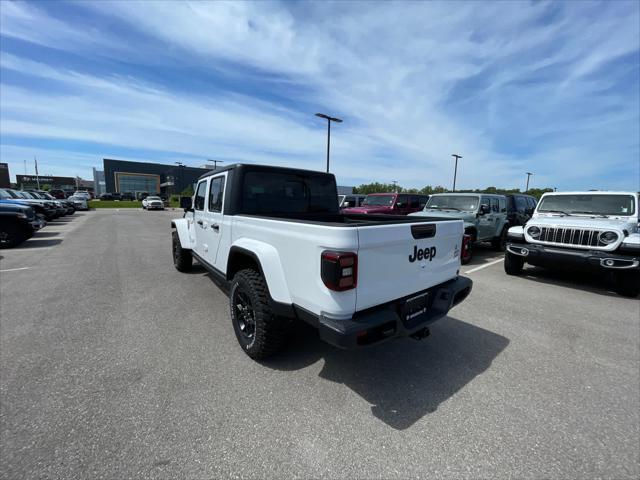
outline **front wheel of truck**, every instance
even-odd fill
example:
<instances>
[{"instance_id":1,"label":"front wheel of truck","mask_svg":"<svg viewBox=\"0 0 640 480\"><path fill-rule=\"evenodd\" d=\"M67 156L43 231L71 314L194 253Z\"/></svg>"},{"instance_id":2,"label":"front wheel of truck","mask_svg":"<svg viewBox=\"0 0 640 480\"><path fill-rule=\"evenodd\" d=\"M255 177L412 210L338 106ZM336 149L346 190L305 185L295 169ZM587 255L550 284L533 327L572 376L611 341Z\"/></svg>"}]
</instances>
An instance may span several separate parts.
<instances>
[{"instance_id":1,"label":"front wheel of truck","mask_svg":"<svg viewBox=\"0 0 640 480\"><path fill-rule=\"evenodd\" d=\"M524 259L507 251L505 253L504 264L504 268L505 272L509 275L519 275L522 273L524 265Z\"/></svg>"},{"instance_id":2,"label":"front wheel of truck","mask_svg":"<svg viewBox=\"0 0 640 480\"><path fill-rule=\"evenodd\" d=\"M618 294L627 297L636 298L640 293L640 273L636 271L622 271L617 273L615 280L616 284L615 289Z\"/></svg>"},{"instance_id":3,"label":"front wheel of truck","mask_svg":"<svg viewBox=\"0 0 640 480\"><path fill-rule=\"evenodd\" d=\"M256 360L267 358L281 350L287 338L287 330L284 322L273 313L269 305L269 294L265 280L260 273L252 269L247 269L237 272L231 283L229 298L232 323L237 339L245 353L250 357Z\"/></svg>"},{"instance_id":4,"label":"front wheel of truck","mask_svg":"<svg viewBox=\"0 0 640 480\"><path fill-rule=\"evenodd\" d=\"M178 234L175 230L172 233L172 253L173 257L174 265L177 270L181 272L186 272L191 270L193 262L192 255L191 251L186 249L182 248Z\"/></svg>"}]
</instances>

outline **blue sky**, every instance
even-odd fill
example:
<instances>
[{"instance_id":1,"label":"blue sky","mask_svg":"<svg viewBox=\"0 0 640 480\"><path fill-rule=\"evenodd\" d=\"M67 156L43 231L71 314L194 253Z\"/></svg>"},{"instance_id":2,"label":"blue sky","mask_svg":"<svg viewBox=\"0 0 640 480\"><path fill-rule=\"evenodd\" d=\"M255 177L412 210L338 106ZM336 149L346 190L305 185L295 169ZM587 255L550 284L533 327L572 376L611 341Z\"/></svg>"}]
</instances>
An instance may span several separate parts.
<instances>
[{"instance_id":1,"label":"blue sky","mask_svg":"<svg viewBox=\"0 0 640 480\"><path fill-rule=\"evenodd\" d=\"M526 171L533 171L532 186L549 186L561 189L640 189L640 2L335 2L94 2L1 2L0 7L0 160L9 163L12 175L33 170L33 156L37 155L41 174L91 176L91 167L102 167L102 157L201 165L208 158L324 169L327 127L313 113L323 111L346 120L332 130L332 169L341 184L396 181L405 186L443 185L450 188L453 174L452 152L462 154L458 174L458 187L524 187Z\"/></svg>"}]
</instances>

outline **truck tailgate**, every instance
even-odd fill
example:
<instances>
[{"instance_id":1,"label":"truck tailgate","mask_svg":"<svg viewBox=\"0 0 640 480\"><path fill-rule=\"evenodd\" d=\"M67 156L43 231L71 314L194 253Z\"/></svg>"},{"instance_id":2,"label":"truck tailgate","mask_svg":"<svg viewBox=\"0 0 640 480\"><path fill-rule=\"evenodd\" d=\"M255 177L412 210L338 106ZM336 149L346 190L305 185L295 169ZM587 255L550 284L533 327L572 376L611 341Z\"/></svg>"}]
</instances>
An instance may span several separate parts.
<instances>
[{"instance_id":1,"label":"truck tailgate","mask_svg":"<svg viewBox=\"0 0 640 480\"><path fill-rule=\"evenodd\" d=\"M356 296L356 312L413 294L454 278L460 266L459 254L463 235L463 222L456 220L435 221L358 227L359 248L358 253L358 274Z\"/></svg>"}]
</instances>

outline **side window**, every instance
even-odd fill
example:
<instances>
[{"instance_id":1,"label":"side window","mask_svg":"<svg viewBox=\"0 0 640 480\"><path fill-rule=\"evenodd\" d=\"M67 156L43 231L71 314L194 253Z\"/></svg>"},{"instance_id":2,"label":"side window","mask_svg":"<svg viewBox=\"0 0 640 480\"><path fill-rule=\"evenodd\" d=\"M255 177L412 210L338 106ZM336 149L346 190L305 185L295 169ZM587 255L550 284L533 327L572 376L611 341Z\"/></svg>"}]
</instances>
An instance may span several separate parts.
<instances>
[{"instance_id":1,"label":"side window","mask_svg":"<svg viewBox=\"0 0 640 480\"><path fill-rule=\"evenodd\" d=\"M429 197L427 196L420 196L419 199L419 207L420 209L424 209L425 206L428 201Z\"/></svg>"},{"instance_id":2,"label":"side window","mask_svg":"<svg viewBox=\"0 0 640 480\"><path fill-rule=\"evenodd\" d=\"M194 209L197 210L204 210L205 203L206 189L207 182L208 181L204 180L198 184L195 196Z\"/></svg>"},{"instance_id":3,"label":"side window","mask_svg":"<svg viewBox=\"0 0 640 480\"><path fill-rule=\"evenodd\" d=\"M222 212L222 206L224 190L224 185L225 177L212 178L211 183L209 197L209 208L208 206L210 212Z\"/></svg>"},{"instance_id":4,"label":"side window","mask_svg":"<svg viewBox=\"0 0 640 480\"><path fill-rule=\"evenodd\" d=\"M409 207L411 208L415 208L415 209L419 208L419 201L417 196L410 196L409 199Z\"/></svg>"},{"instance_id":5,"label":"side window","mask_svg":"<svg viewBox=\"0 0 640 480\"><path fill-rule=\"evenodd\" d=\"M499 198L499 204L500 212L504 212L503 213L507 211L506 204L506 198L502 197L503 198Z\"/></svg>"},{"instance_id":6,"label":"side window","mask_svg":"<svg viewBox=\"0 0 640 480\"><path fill-rule=\"evenodd\" d=\"M527 201L526 203L525 197L520 196L516 196L514 197L515 201L515 209L520 213L524 213L527 207Z\"/></svg>"},{"instance_id":7,"label":"side window","mask_svg":"<svg viewBox=\"0 0 640 480\"><path fill-rule=\"evenodd\" d=\"M532 197L527 197L527 199L528 207L532 209L532 210L535 209L535 208L537 204L536 200Z\"/></svg>"},{"instance_id":8,"label":"side window","mask_svg":"<svg viewBox=\"0 0 640 480\"><path fill-rule=\"evenodd\" d=\"M499 211L499 199L496 197L491 197L490 199L491 211L494 213L498 213Z\"/></svg>"},{"instance_id":9,"label":"side window","mask_svg":"<svg viewBox=\"0 0 640 480\"><path fill-rule=\"evenodd\" d=\"M408 200L408 196L406 195L400 195L397 197L396 206L399 208L406 208L407 206Z\"/></svg>"},{"instance_id":10,"label":"side window","mask_svg":"<svg viewBox=\"0 0 640 480\"><path fill-rule=\"evenodd\" d=\"M484 204L491 206L490 205L490 201L489 197L485 196L482 196L481 199L481 205Z\"/></svg>"}]
</instances>

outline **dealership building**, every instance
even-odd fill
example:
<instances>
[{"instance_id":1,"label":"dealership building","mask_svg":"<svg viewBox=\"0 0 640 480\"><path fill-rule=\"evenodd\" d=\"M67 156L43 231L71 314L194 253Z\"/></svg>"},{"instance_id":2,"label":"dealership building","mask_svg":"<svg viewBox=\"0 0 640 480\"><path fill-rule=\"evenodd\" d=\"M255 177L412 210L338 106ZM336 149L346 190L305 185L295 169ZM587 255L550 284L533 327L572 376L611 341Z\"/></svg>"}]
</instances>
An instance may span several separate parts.
<instances>
[{"instance_id":1,"label":"dealership building","mask_svg":"<svg viewBox=\"0 0 640 480\"><path fill-rule=\"evenodd\" d=\"M136 194L142 192L166 195L179 194L189 187L193 187L201 175L211 171L213 167L206 165L199 167L190 167L178 164L174 165L109 159L103 159L104 171L93 170L95 194L108 193L120 193L129 192ZM338 186L338 194L349 194L353 192L353 187Z\"/></svg>"},{"instance_id":2,"label":"dealership building","mask_svg":"<svg viewBox=\"0 0 640 480\"><path fill-rule=\"evenodd\" d=\"M97 174L103 177L105 192L112 193L130 192L136 194L140 191L153 194L158 193L165 195L178 194L194 184L201 175L211 170L207 168L200 168L177 165L127 161L112 159L103 159L104 172L94 172L94 179Z\"/></svg>"}]
</instances>

